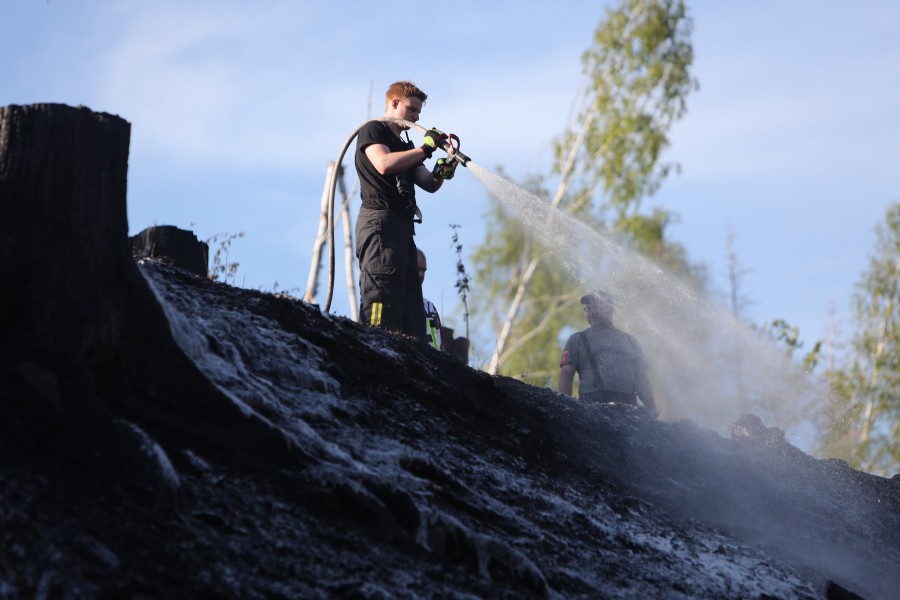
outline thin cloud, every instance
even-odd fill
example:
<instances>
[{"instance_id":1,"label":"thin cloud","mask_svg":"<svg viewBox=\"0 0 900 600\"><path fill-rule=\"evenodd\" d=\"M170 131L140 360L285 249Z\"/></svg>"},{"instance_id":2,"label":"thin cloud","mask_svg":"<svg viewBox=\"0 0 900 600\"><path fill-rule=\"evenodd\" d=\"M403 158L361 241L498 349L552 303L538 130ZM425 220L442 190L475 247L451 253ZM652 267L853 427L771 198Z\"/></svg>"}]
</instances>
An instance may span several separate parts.
<instances>
[{"instance_id":1,"label":"thin cloud","mask_svg":"<svg viewBox=\"0 0 900 600\"><path fill-rule=\"evenodd\" d=\"M251 11L232 3L211 10L193 6L131 5L118 42L101 61L100 104L121 107L121 114L134 123L133 152L136 156L169 156L176 162L220 165L224 167L294 169L303 164L322 164L337 152L344 136L364 121L368 89L374 80L364 74L369 44L361 34L375 26L367 19L339 21L334 11L309 14L283 3L267 11ZM533 148L543 148L560 132L580 74L579 55L583 44L545 48L538 58L510 63L507 52L487 49L422 57L399 72L429 73L435 85L423 85L432 96L427 117L440 117L444 127L466 131L467 141L494 165L504 161L533 160ZM372 116L380 116L383 88L399 75L387 74L373 90ZM510 147L497 130L515 128L515 147ZM467 30L465 42L474 42L480 29ZM432 65L443 65L435 76Z\"/></svg>"}]
</instances>

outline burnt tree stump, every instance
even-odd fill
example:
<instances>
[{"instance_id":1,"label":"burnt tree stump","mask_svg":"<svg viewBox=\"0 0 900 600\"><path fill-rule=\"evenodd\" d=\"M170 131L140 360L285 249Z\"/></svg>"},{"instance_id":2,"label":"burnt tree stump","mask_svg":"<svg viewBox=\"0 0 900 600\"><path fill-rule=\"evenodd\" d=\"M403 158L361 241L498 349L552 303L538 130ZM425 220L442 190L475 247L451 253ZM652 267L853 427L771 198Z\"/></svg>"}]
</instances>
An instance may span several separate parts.
<instances>
[{"instance_id":1,"label":"burnt tree stump","mask_svg":"<svg viewBox=\"0 0 900 600\"><path fill-rule=\"evenodd\" d=\"M188 271L204 278L208 276L208 245L204 242L199 241L193 232L168 225L148 227L130 238L132 254L136 259L147 258L157 259L170 265Z\"/></svg>"},{"instance_id":2,"label":"burnt tree stump","mask_svg":"<svg viewBox=\"0 0 900 600\"><path fill-rule=\"evenodd\" d=\"M455 359L464 365L468 365L469 341L466 337L454 337L454 329L447 327L442 327L442 344L441 351L449 354Z\"/></svg>"},{"instance_id":3,"label":"burnt tree stump","mask_svg":"<svg viewBox=\"0 0 900 600\"><path fill-rule=\"evenodd\" d=\"M127 234L126 193L130 124L118 116L57 104L0 107L0 438L0 448L31 452L55 450L55 458L94 456L117 452L137 440L120 432L137 430L169 452L189 448L206 455L255 464L286 464L297 457L284 432L256 414L246 414L204 376L175 343L163 310L133 259Z\"/></svg>"}]
</instances>

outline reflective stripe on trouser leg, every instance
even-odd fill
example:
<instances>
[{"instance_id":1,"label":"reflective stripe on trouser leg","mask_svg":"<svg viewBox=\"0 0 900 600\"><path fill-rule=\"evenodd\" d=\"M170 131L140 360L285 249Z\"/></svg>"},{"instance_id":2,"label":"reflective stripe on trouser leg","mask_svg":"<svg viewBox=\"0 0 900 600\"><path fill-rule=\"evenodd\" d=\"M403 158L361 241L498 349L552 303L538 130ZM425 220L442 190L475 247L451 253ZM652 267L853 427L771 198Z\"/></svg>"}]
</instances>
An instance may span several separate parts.
<instances>
[{"instance_id":1,"label":"reflective stripe on trouser leg","mask_svg":"<svg viewBox=\"0 0 900 600\"><path fill-rule=\"evenodd\" d=\"M383 308L383 303L379 302L376 302L371 305L371 310L370 325L376 327L381 325L382 316Z\"/></svg>"},{"instance_id":2,"label":"reflective stripe on trouser leg","mask_svg":"<svg viewBox=\"0 0 900 600\"><path fill-rule=\"evenodd\" d=\"M440 351L440 345L438 341L438 329L434 325L432 319L427 319L427 332L430 338L432 346Z\"/></svg>"}]
</instances>

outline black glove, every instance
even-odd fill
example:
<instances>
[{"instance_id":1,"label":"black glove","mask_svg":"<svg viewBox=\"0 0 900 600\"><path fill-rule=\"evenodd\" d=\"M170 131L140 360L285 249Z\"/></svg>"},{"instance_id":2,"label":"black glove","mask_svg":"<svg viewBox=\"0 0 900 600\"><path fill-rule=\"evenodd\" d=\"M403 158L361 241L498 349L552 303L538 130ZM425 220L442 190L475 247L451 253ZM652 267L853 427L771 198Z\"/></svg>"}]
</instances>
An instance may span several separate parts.
<instances>
[{"instance_id":1,"label":"black glove","mask_svg":"<svg viewBox=\"0 0 900 600\"><path fill-rule=\"evenodd\" d=\"M449 180L453 178L457 165L457 161L452 158L438 158L432 172L433 177L437 179Z\"/></svg>"},{"instance_id":2,"label":"black glove","mask_svg":"<svg viewBox=\"0 0 900 600\"><path fill-rule=\"evenodd\" d=\"M426 158L430 158L432 154L437 148L441 147L441 143L446 140L448 136L441 131L433 128L426 131L423 143L421 147L425 152Z\"/></svg>"}]
</instances>

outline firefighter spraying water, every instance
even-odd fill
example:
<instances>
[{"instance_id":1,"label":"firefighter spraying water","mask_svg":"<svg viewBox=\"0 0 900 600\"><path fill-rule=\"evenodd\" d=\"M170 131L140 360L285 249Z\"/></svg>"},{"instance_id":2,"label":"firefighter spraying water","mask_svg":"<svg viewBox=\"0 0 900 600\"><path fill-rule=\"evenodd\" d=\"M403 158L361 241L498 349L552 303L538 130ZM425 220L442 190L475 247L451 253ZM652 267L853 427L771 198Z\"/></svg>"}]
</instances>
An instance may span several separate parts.
<instances>
[{"instance_id":1,"label":"firefighter spraying water","mask_svg":"<svg viewBox=\"0 0 900 600\"><path fill-rule=\"evenodd\" d=\"M387 89L385 116L365 122L351 134L341 150L337 162L339 166L353 139L357 139L355 164L360 181L362 202L356 226L356 253L360 268L360 322L423 338L425 318L417 266L417 252L413 237L415 222L421 222L421 212L416 202L415 187L433 194L454 176L457 165L467 166L471 159L460 151L460 140L458 135L416 125L427 95L411 82L396 82ZM337 172L335 168L328 183L329 286L324 311L330 310L334 284L334 200ZM408 138L410 128L424 134L423 143L418 147ZM431 170L424 164L440 148L448 155L437 159Z\"/></svg>"}]
</instances>

